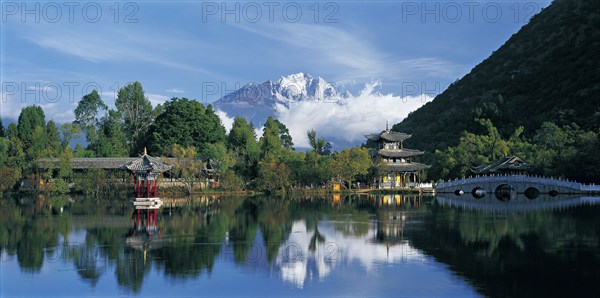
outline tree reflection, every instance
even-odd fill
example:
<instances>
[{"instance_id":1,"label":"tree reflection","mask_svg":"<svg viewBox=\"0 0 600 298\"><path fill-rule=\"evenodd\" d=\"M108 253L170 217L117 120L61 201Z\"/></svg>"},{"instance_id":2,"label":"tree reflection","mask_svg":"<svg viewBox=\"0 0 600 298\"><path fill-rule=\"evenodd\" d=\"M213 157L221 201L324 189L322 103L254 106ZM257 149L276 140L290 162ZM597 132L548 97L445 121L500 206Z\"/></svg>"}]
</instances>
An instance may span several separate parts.
<instances>
[{"instance_id":1,"label":"tree reflection","mask_svg":"<svg viewBox=\"0 0 600 298\"><path fill-rule=\"evenodd\" d=\"M481 293L487 296L585 296L600 289L597 281L600 277L597 269L600 264L600 218L599 208L575 208L566 210L500 213L452 208L435 204L425 220L422 229L405 233L415 246L450 266L453 270L467 277Z\"/></svg>"},{"instance_id":2,"label":"tree reflection","mask_svg":"<svg viewBox=\"0 0 600 298\"><path fill-rule=\"evenodd\" d=\"M448 265L450 269L471 282L483 295L491 296L587 294L590 289L599 290L597 269L600 264L600 211L598 207L513 213L471 211L423 201L415 196L394 195L390 196L341 196L335 200L317 197L268 198L260 197L235 198L215 197L160 211L150 217L143 213L145 222L135 216L134 209L117 200L99 203L96 210L90 210L96 201L84 199L70 206L66 204L64 213L49 211L51 199L0 200L0 248L10 256L15 256L22 271L39 273L45 262L59 258L71 266L83 281L95 287L106 272L113 272L118 285L128 291L139 294L149 273L153 271L177 280L196 279L213 272L213 268L222 260L228 261L225 248L233 250L233 263L244 268L259 257L266 260L253 265L262 270L286 269L289 279L300 283L313 274L327 275L337 265L318 256L329 256L328 242L337 240L343 249L370 250L362 254L356 253L352 256L365 264L407 258L407 249L414 248ZM69 243L69 236L74 231L85 232L85 243ZM566 283L589 285L570 292L560 287ZM61 244L69 247L63 253L59 252ZM298 259L292 253L300 253L297 248L304 250ZM256 248L264 248L257 257ZM409 257L417 255L412 250Z\"/></svg>"},{"instance_id":3,"label":"tree reflection","mask_svg":"<svg viewBox=\"0 0 600 298\"><path fill-rule=\"evenodd\" d=\"M229 239L232 243L234 254L235 263L242 264L246 263L249 254L255 240L258 227L258 223L257 221L259 210L258 202L253 199L247 199L235 210L234 220L229 235Z\"/></svg>"}]
</instances>

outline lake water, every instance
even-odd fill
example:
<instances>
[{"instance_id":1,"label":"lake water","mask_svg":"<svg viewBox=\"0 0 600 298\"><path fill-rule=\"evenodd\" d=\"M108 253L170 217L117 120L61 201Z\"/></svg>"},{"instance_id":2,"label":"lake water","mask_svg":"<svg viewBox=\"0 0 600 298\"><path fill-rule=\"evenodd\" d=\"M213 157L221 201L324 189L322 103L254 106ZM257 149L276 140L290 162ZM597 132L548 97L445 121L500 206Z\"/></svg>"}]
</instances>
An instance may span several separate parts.
<instances>
[{"instance_id":1,"label":"lake water","mask_svg":"<svg viewBox=\"0 0 600 298\"><path fill-rule=\"evenodd\" d=\"M476 198L451 196L424 197L401 195L371 196L337 196L330 197L274 198L250 197L246 198L202 197L169 203L156 213L146 210L135 211L123 197L99 200L73 197L20 197L0 199L0 296L105 296L128 295L151 296L351 296L358 297L411 296L597 296L600 288L600 197L539 197L533 200L520 196L503 202L493 197Z\"/></svg>"}]
</instances>

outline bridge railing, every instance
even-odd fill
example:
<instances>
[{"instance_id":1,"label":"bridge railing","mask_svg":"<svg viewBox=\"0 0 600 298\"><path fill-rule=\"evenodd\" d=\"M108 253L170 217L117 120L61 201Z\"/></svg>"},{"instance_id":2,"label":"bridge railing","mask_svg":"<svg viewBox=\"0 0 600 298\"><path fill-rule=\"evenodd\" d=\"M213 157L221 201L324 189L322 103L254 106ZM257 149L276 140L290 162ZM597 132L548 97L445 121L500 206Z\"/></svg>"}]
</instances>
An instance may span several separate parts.
<instances>
[{"instance_id":1,"label":"bridge railing","mask_svg":"<svg viewBox=\"0 0 600 298\"><path fill-rule=\"evenodd\" d=\"M550 185L580 190L600 191L600 187L593 185L584 185L574 181L566 180L549 177L526 175L486 175L482 176L477 176L468 178L464 178L438 183L436 187L438 189L446 188L454 186L458 186L466 184L479 183L483 183L499 181L506 182L536 183Z\"/></svg>"}]
</instances>

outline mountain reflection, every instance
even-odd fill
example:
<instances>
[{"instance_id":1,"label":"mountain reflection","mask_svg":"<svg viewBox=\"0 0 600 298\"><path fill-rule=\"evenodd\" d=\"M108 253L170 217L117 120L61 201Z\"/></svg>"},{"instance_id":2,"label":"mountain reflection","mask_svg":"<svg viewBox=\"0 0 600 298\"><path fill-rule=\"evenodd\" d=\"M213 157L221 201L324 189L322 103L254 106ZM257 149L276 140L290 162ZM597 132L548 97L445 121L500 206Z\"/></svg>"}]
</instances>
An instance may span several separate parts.
<instances>
[{"instance_id":1,"label":"mountain reflection","mask_svg":"<svg viewBox=\"0 0 600 298\"><path fill-rule=\"evenodd\" d=\"M69 264L83 283L95 288L103 276L113 274L119 287L127 292L140 293L152 271L168 279L180 282L210 277L215 269L231 266L242 272L272 276L296 288L305 288L311 283L327 281L332 275L354 270L366 275L391 266L442 263L469 283L480 293L489 296L506 296L526 293L530 295L561 293L558 280L562 279L579 284L590 281L575 293L583 294L596 289L600 262L600 213L598 208L588 206L599 203L598 197L539 197L534 200L518 197L503 202L492 197L479 198L442 196L436 198L403 195L355 196L332 197L272 198L250 197L245 198L207 197L170 204L168 200L162 210L136 210L117 199L101 203L89 199L41 198L0 200L0 248L3 259L15 260L23 272L43 274L42 267L59 262ZM557 284L537 281L537 275ZM511 282L512 287L504 287L507 281ZM572 267L582 269L573 273Z\"/></svg>"}]
</instances>

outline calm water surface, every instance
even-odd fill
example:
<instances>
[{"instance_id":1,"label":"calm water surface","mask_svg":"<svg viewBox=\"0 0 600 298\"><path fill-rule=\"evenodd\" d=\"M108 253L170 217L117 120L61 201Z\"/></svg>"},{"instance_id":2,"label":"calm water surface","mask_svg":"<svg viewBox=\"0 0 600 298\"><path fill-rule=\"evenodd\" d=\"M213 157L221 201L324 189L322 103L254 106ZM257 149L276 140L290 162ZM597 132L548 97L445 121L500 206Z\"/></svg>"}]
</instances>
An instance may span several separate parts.
<instances>
[{"instance_id":1,"label":"calm water surface","mask_svg":"<svg viewBox=\"0 0 600 298\"><path fill-rule=\"evenodd\" d=\"M73 197L21 197L0 199L0 296L104 296L127 295L154 296L503 296L596 296L600 290L600 197L541 197L531 200L520 196L503 202L493 197L476 198L451 196L423 197L401 195L369 196L302 197L304 198L247 198L201 197L169 203L155 214L146 210L136 211L121 198L99 200Z\"/></svg>"}]
</instances>

